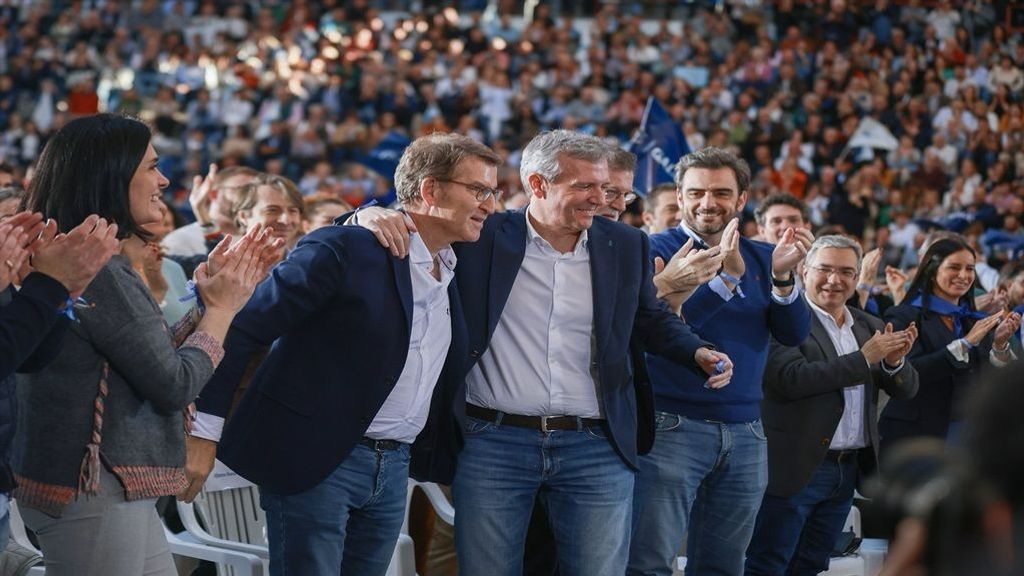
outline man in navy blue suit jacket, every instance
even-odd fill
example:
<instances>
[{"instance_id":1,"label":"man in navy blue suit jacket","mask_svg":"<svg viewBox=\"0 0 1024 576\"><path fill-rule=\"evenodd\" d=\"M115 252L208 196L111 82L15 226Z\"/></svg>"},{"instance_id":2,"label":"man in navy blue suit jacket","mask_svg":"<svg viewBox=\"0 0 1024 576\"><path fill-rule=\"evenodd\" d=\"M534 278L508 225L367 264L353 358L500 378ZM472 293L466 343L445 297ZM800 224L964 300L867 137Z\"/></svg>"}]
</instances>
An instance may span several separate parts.
<instances>
[{"instance_id":1,"label":"man in navy blue suit jacket","mask_svg":"<svg viewBox=\"0 0 1024 576\"><path fill-rule=\"evenodd\" d=\"M536 137L524 150L519 174L532 200L527 210L498 214L489 218L478 242L456 247L461 264L456 277L464 289L460 293L468 329L466 425L453 488L460 574L521 576L524 540L536 495L545 502L556 541L561 573L567 576L623 574L629 542L632 489L637 459L637 408L629 347L631 336L649 351L687 366L717 389L728 384L733 367L728 358L697 337L655 297L647 236L637 229L594 216L605 203L610 149L601 139L559 129ZM367 226L378 216L369 214L359 220Z\"/></svg>"},{"instance_id":2,"label":"man in navy blue suit jacket","mask_svg":"<svg viewBox=\"0 0 1024 576\"><path fill-rule=\"evenodd\" d=\"M439 457L454 441L463 406L463 379L467 337L455 279L456 259L450 243L475 241L501 196L495 188L499 157L486 146L459 135L434 135L418 139L405 150L396 173L396 190L418 232L410 237L410 258L398 259L381 247L369 231L355 227L330 226L309 234L257 289L250 302L237 316L225 341L225 358L198 401L199 416L192 444L204 457L204 468L212 467L213 445L252 353L264 346L273 346L225 428L216 452L226 465L260 487L261 505L267 513L272 574L333 574L384 575L403 521L411 454L413 475L427 480L450 481L450 458Z\"/></svg>"}]
</instances>

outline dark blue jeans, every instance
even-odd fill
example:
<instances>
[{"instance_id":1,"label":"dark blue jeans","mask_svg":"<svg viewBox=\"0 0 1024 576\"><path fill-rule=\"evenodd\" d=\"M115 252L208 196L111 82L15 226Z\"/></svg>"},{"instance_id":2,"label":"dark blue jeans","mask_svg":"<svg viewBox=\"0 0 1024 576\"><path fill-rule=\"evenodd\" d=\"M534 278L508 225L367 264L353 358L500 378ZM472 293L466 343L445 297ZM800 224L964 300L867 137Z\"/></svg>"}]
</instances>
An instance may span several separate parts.
<instances>
[{"instance_id":1,"label":"dark blue jeans","mask_svg":"<svg viewBox=\"0 0 1024 576\"><path fill-rule=\"evenodd\" d=\"M848 516L852 504L857 474L856 457L845 456L839 461L826 458L803 491L787 498L765 495L757 520L753 537L747 552L746 575L751 576L782 576L815 575L828 569L831 552Z\"/></svg>"},{"instance_id":2,"label":"dark blue jeans","mask_svg":"<svg viewBox=\"0 0 1024 576\"><path fill-rule=\"evenodd\" d=\"M621 576L624 572L629 539L634 473L618 455L601 427L587 427L580 430L543 432L539 430L496 424L468 417L465 439L452 489L456 514L455 530L460 576L522 576L525 538L538 493L546 506L556 545L560 573L564 576Z\"/></svg>"},{"instance_id":3,"label":"dark blue jeans","mask_svg":"<svg viewBox=\"0 0 1024 576\"><path fill-rule=\"evenodd\" d=\"M408 481L409 445L402 445L399 449L377 451L362 445L356 445L353 451L332 474L315 487L297 494L279 495L260 489L261 505L267 515L271 576L303 576L312 575L373 576L386 574L404 519Z\"/></svg>"}]
</instances>

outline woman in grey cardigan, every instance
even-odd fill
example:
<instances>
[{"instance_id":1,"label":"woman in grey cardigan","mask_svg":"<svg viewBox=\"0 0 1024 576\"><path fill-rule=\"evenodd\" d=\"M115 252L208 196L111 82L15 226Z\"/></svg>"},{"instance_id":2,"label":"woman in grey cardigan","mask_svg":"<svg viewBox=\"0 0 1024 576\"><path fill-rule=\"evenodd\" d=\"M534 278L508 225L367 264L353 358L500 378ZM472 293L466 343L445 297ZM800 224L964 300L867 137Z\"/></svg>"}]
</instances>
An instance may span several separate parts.
<instances>
[{"instance_id":1,"label":"woman in grey cardigan","mask_svg":"<svg viewBox=\"0 0 1024 576\"><path fill-rule=\"evenodd\" d=\"M126 257L116 254L71 307L75 316L59 356L45 369L18 382L19 417L12 464L19 487L15 491L27 525L38 534L49 575L176 575L155 507L156 497L176 494L185 487L185 411L211 375L223 354L222 342L231 321L266 272L261 257L275 246L269 235L254 229L233 246L228 237L195 272L199 303L173 330L164 323L159 308ZM56 133L44 149L29 191L28 206L56 220L65 232L94 212L119 226L118 238L148 237L142 226L160 220L160 198L169 181L159 172L148 126L133 119L105 114L73 120Z\"/></svg>"}]
</instances>

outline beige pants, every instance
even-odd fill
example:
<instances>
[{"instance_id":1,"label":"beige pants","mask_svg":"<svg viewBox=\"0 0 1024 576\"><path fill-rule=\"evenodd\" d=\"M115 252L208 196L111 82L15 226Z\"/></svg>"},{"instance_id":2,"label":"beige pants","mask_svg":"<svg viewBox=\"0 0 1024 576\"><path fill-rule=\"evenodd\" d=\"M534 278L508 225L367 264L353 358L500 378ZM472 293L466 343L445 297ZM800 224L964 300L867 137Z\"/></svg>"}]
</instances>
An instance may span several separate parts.
<instances>
[{"instance_id":1,"label":"beige pants","mask_svg":"<svg viewBox=\"0 0 1024 576\"><path fill-rule=\"evenodd\" d=\"M65 507L59 519L27 506L20 507L25 524L37 534L44 558L47 576L177 576L161 522L155 508L156 499L128 502L124 500L124 490L118 479L104 468L101 474L100 494L89 497L82 496Z\"/></svg>"}]
</instances>

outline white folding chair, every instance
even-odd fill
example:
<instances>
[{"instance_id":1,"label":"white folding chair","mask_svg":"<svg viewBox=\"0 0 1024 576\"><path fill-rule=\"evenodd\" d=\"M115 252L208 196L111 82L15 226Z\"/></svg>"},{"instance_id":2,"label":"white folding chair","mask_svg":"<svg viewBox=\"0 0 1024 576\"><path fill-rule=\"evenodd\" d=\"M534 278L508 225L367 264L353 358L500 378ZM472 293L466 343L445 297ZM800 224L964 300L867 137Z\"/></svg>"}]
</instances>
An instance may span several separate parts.
<instances>
[{"instance_id":1,"label":"white folding chair","mask_svg":"<svg viewBox=\"0 0 1024 576\"><path fill-rule=\"evenodd\" d=\"M210 545L199 541L187 532L180 534L173 533L165 526L165 533L172 554L190 558L212 562L216 564L219 572L225 567L230 568L235 576L264 576L267 572L262 556Z\"/></svg>"},{"instance_id":2,"label":"white folding chair","mask_svg":"<svg viewBox=\"0 0 1024 576\"><path fill-rule=\"evenodd\" d=\"M16 502L13 498L9 500L9 516L10 536L17 544L42 558L42 553L30 540L18 507ZM27 573L28 576L45 576L45 565L38 565L31 567Z\"/></svg>"},{"instance_id":3,"label":"white folding chair","mask_svg":"<svg viewBox=\"0 0 1024 576\"><path fill-rule=\"evenodd\" d=\"M178 513L186 530L184 538L188 541L213 548L257 557L264 572L269 572L269 552L267 542L265 514L260 507L258 489L218 461L203 492L199 494L193 503L177 502ZM231 564L217 563L218 576L242 576Z\"/></svg>"},{"instance_id":4,"label":"white folding chair","mask_svg":"<svg viewBox=\"0 0 1024 576\"><path fill-rule=\"evenodd\" d=\"M262 571L269 573L269 554L265 514L260 505L258 488L237 476L218 461L211 479L216 475L218 481L208 484L193 503L177 502L178 511L186 531L182 540L238 555L251 556L259 559ZM415 576L415 558L413 544L403 525L403 531L396 545L387 576ZM238 572L234 564L208 559L218 563L218 576L248 576L248 572Z\"/></svg>"}]
</instances>

